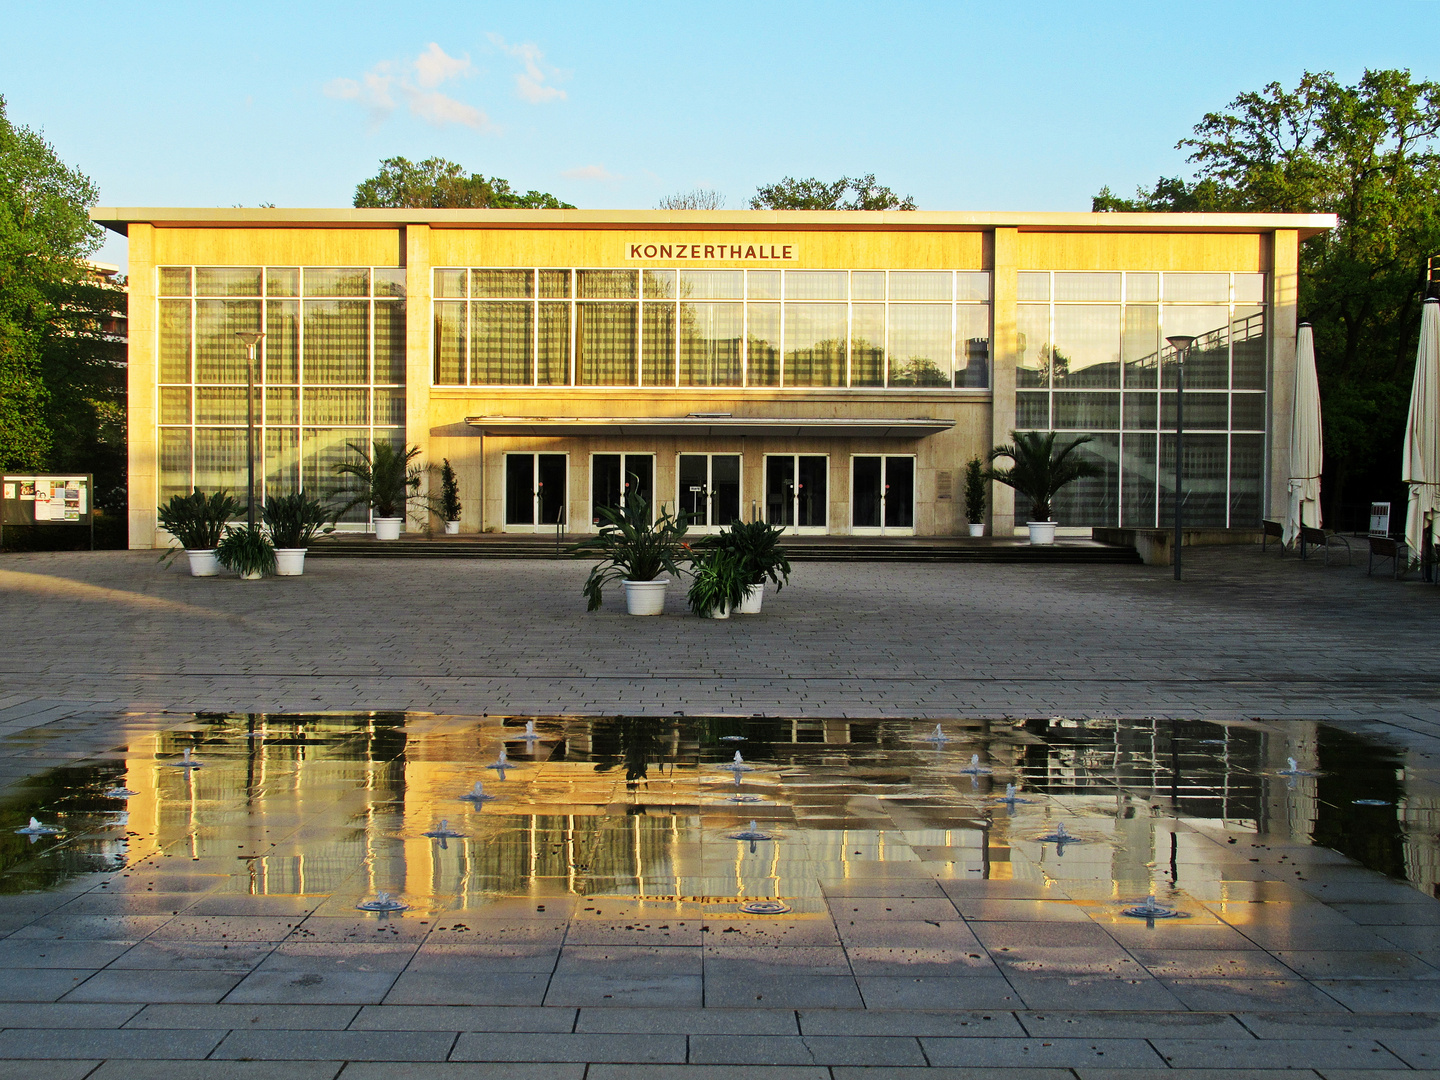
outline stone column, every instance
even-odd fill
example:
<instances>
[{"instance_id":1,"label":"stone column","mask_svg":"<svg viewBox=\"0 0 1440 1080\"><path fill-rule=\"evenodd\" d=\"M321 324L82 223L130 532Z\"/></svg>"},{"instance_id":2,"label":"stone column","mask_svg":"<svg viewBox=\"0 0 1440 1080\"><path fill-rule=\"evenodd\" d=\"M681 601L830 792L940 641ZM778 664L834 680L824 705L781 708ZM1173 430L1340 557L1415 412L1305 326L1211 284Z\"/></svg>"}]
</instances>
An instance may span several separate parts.
<instances>
[{"instance_id":1,"label":"stone column","mask_svg":"<svg viewBox=\"0 0 1440 1080\"><path fill-rule=\"evenodd\" d=\"M1283 521L1289 498L1291 411L1293 406L1298 308L1298 233L1294 230L1277 230L1270 236L1270 262L1268 278L1270 357L1268 384L1269 422L1267 440L1267 488L1262 505L1269 507L1265 517Z\"/></svg>"},{"instance_id":2,"label":"stone column","mask_svg":"<svg viewBox=\"0 0 1440 1080\"><path fill-rule=\"evenodd\" d=\"M990 440L986 449L1009 439L1016 417L1016 369L1018 349L1016 331L1017 268L1015 258L1017 230L1013 228L995 228L992 249L992 383L993 389ZM1006 485L991 484L991 534L997 536L1012 536L1015 523L1014 491Z\"/></svg>"},{"instance_id":3,"label":"stone column","mask_svg":"<svg viewBox=\"0 0 1440 1080\"><path fill-rule=\"evenodd\" d=\"M406 274L406 392L405 447L418 446L421 452L420 461L430 465L430 427L429 404L432 360L430 343L431 299L430 230L427 224L409 223L404 228L404 246ZM422 483L422 492L429 492L429 476Z\"/></svg>"},{"instance_id":4,"label":"stone column","mask_svg":"<svg viewBox=\"0 0 1440 1080\"><path fill-rule=\"evenodd\" d=\"M153 261L154 226L132 222L128 228L129 243L127 365L128 512L130 549L154 548L157 537L156 515L159 491L159 462L157 400L158 363L156 277Z\"/></svg>"}]
</instances>

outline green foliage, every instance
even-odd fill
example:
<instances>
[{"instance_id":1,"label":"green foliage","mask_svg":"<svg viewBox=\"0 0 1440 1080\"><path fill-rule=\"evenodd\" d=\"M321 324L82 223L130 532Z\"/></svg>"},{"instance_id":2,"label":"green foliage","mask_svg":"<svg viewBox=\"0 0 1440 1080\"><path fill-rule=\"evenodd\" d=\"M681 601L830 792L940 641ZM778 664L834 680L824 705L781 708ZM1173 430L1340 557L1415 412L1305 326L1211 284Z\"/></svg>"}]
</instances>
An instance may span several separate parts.
<instances>
[{"instance_id":1,"label":"green foliage","mask_svg":"<svg viewBox=\"0 0 1440 1080\"><path fill-rule=\"evenodd\" d=\"M1313 324L1324 419L1326 474L1323 485L1327 521L1344 521L1343 508L1377 498L1405 499L1399 480L1399 458L1417 343L1427 257L1440 251L1440 82L1414 80L1407 70L1366 70L1356 85L1343 85L1330 73L1305 73L1293 90L1276 83L1237 96L1224 111L1208 113L1178 148L1189 150L1195 176L1164 178L1127 201L1104 189L1093 199L1094 210L1328 212L1339 215L1339 228L1307 242L1301 250L1300 307Z\"/></svg>"},{"instance_id":2,"label":"green foliage","mask_svg":"<svg viewBox=\"0 0 1440 1080\"><path fill-rule=\"evenodd\" d=\"M123 481L123 389L122 346L96 330L99 318L125 308L120 290L99 283L83 260L100 245L102 230L88 218L87 208L97 202L98 190L88 178L66 166L39 132L10 123L0 96L0 468L19 471L65 470L95 472L99 505L114 506L110 491Z\"/></svg>"},{"instance_id":3,"label":"green foliage","mask_svg":"<svg viewBox=\"0 0 1440 1080\"><path fill-rule=\"evenodd\" d=\"M402 451L384 441L376 440L368 449L363 444L347 443L356 458L333 466L337 474L349 479L333 492L334 496L348 500L337 508L332 519L336 521L355 506L368 506L378 518L392 518L404 516L410 501L417 498L424 469L414 461L420 454L419 448L414 446Z\"/></svg>"},{"instance_id":4,"label":"green foliage","mask_svg":"<svg viewBox=\"0 0 1440 1080\"><path fill-rule=\"evenodd\" d=\"M684 516L677 517L663 507L653 523L649 505L639 494L630 494L622 508L600 507L596 510L603 520L598 535L577 543L567 550L574 554L598 553L601 559L592 570L582 590L587 599L587 611L597 610L601 607L603 586L614 581L653 581L665 573L678 576L681 562L688 557L688 546L683 541L689 525Z\"/></svg>"},{"instance_id":5,"label":"green foliage","mask_svg":"<svg viewBox=\"0 0 1440 1080\"><path fill-rule=\"evenodd\" d=\"M749 584L743 558L736 553L719 548L713 548L703 553L695 562L692 580L687 593L687 602L694 613L703 617L712 617L716 612L738 607Z\"/></svg>"},{"instance_id":6,"label":"green foliage","mask_svg":"<svg viewBox=\"0 0 1440 1080\"><path fill-rule=\"evenodd\" d=\"M776 183L759 187L750 201L751 209L800 210L916 210L916 204L911 196L899 197L890 188L878 184L873 173L860 177L842 176L838 181L828 182L814 178L796 179L788 176Z\"/></svg>"},{"instance_id":7,"label":"green foliage","mask_svg":"<svg viewBox=\"0 0 1440 1080\"><path fill-rule=\"evenodd\" d=\"M988 499L986 486L987 474L984 462L977 456L970 459L965 466L965 478L964 499L966 516L969 523L978 524L982 522Z\"/></svg>"},{"instance_id":8,"label":"green foliage","mask_svg":"<svg viewBox=\"0 0 1440 1080\"><path fill-rule=\"evenodd\" d=\"M441 478L440 510L442 519L446 521L458 521L462 512L462 506L459 496L458 480L452 467L447 459L443 459Z\"/></svg>"},{"instance_id":9,"label":"green foliage","mask_svg":"<svg viewBox=\"0 0 1440 1080\"><path fill-rule=\"evenodd\" d=\"M240 514L241 509L236 499L223 489L207 497L197 489L187 496L175 495L157 511L158 522L167 531L187 550L215 550L222 539L226 525Z\"/></svg>"},{"instance_id":10,"label":"green foliage","mask_svg":"<svg viewBox=\"0 0 1440 1080\"><path fill-rule=\"evenodd\" d=\"M1012 432L1012 443L995 447L989 454L991 466L985 473L986 478L1010 487L1031 502L1031 520L1039 522L1051 520L1053 497L1064 487L1075 480L1103 475L1094 463L1079 456L1076 452L1081 445L1093 441L1091 436L1083 435L1057 446L1058 433L1052 432ZM1012 467L997 469L992 465L998 458L1009 458L1013 461Z\"/></svg>"},{"instance_id":11,"label":"green foliage","mask_svg":"<svg viewBox=\"0 0 1440 1080\"><path fill-rule=\"evenodd\" d=\"M399 156L381 160L379 174L360 183L355 190L354 207L375 208L575 209L572 205L561 201L551 194L532 190L522 193L512 190L508 181L498 177L487 178L479 173L466 174L462 166L438 157L428 158L417 164Z\"/></svg>"},{"instance_id":12,"label":"green foliage","mask_svg":"<svg viewBox=\"0 0 1440 1080\"><path fill-rule=\"evenodd\" d=\"M768 579L779 591L788 582L791 566L784 548L778 541L785 528L762 521L745 522L737 521L720 533L701 542L703 549L723 552L733 556L739 561L745 587L762 584Z\"/></svg>"},{"instance_id":13,"label":"green foliage","mask_svg":"<svg viewBox=\"0 0 1440 1080\"><path fill-rule=\"evenodd\" d=\"M325 527L332 519L325 505L303 493L296 493L268 498L262 507L263 519L275 548L294 549L307 548L316 535L333 531L333 527Z\"/></svg>"},{"instance_id":14,"label":"green foliage","mask_svg":"<svg viewBox=\"0 0 1440 1080\"><path fill-rule=\"evenodd\" d=\"M260 527L247 525L228 528L216 548L216 557L221 565L241 575L250 576L270 574L276 570L275 548L270 538Z\"/></svg>"}]
</instances>

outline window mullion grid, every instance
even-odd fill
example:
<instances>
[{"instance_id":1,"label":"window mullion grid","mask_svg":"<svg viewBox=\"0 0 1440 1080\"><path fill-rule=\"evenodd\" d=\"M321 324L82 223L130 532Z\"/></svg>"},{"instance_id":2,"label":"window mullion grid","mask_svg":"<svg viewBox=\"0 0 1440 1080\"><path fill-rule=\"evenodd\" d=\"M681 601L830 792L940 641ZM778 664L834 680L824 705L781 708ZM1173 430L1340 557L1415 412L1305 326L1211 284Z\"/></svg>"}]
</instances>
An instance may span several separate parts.
<instances>
[{"instance_id":1,"label":"window mullion grid","mask_svg":"<svg viewBox=\"0 0 1440 1080\"><path fill-rule=\"evenodd\" d=\"M749 284L749 270L742 270L742 323L741 360L742 364L741 375L741 388L749 387L749 373L748 369L750 336L748 330L748 322L750 301Z\"/></svg>"},{"instance_id":2,"label":"window mullion grid","mask_svg":"<svg viewBox=\"0 0 1440 1080\"><path fill-rule=\"evenodd\" d=\"M849 388L852 384L852 375L851 371L853 343L853 271L846 273L847 281L847 299L846 303L847 311L846 356L845 388Z\"/></svg>"}]
</instances>

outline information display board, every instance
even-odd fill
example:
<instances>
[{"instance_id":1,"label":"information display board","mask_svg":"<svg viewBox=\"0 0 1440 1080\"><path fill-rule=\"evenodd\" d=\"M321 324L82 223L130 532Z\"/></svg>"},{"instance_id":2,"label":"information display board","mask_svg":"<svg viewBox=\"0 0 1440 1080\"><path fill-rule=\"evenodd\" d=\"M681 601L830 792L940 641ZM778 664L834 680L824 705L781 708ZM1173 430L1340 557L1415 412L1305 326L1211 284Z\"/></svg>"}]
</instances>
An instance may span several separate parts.
<instances>
[{"instance_id":1,"label":"information display board","mask_svg":"<svg viewBox=\"0 0 1440 1080\"><path fill-rule=\"evenodd\" d=\"M0 528L48 524L75 525L91 528L93 545L93 474L6 474L0 477Z\"/></svg>"},{"instance_id":2,"label":"information display board","mask_svg":"<svg viewBox=\"0 0 1440 1080\"><path fill-rule=\"evenodd\" d=\"M1370 507L1370 522L1369 531L1370 535L1380 537L1388 536L1390 528L1391 502L1371 502Z\"/></svg>"}]
</instances>

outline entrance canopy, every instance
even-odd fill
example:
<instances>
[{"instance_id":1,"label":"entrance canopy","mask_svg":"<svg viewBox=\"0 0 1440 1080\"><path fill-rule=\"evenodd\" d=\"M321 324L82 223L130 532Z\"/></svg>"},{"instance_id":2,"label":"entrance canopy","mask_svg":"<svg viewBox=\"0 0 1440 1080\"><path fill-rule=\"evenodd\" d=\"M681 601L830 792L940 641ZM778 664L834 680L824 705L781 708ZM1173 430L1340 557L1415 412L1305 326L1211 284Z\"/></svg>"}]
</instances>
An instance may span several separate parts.
<instances>
[{"instance_id":1,"label":"entrance canopy","mask_svg":"<svg viewBox=\"0 0 1440 1080\"><path fill-rule=\"evenodd\" d=\"M956 421L937 418L813 418L733 416L727 413L693 413L682 417L531 417L475 416L466 418L466 423L491 436L680 435L701 435L829 436L915 439L934 435L953 428Z\"/></svg>"}]
</instances>

